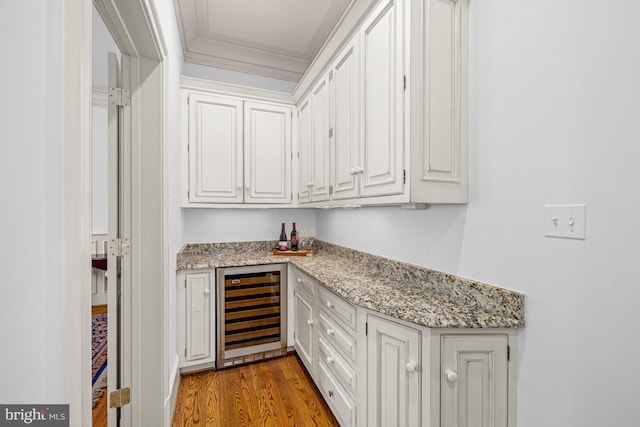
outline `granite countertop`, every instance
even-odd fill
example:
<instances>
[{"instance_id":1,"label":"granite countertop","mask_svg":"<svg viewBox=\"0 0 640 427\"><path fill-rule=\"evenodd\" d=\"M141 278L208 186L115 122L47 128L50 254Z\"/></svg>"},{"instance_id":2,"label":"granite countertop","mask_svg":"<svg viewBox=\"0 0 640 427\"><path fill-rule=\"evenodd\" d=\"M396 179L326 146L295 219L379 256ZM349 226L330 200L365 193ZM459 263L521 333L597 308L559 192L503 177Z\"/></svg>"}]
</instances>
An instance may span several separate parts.
<instances>
[{"instance_id":1,"label":"granite countertop","mask_svg":"<svg viewBox=\"0 0 640 427\"><path fill-rule=\"evenodd\" d=\"M184 270L280 263L291 263L314 278L321 284L352 304L430 328L515 328L524 327L524 295L513 291L374 255L318 240L319 252L312 256L275 256L270 253L274 242L245 242L202 244L187 244L177 253L177 270Z\"/></svg>"}]
</instances>

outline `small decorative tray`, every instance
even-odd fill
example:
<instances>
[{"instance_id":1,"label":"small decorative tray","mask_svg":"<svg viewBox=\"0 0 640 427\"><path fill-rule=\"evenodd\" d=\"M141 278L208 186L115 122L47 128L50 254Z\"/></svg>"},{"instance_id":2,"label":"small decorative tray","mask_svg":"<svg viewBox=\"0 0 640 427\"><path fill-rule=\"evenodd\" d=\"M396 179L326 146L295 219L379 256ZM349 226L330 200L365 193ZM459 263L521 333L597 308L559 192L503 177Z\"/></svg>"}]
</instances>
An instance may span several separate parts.
<instances>
[{"instance_id":1,"label":"small decorative tray","mask_svg":"<svg viewBox=\"0 0 640 427\"><path fill-rule=\"evenodd\" d=\"M279 256L311 256L317 253L317 248L301 248L296 251L287 250L285 251L281 251L276 248L272 248L272 255Z\"/></svg>"}]
</instances>

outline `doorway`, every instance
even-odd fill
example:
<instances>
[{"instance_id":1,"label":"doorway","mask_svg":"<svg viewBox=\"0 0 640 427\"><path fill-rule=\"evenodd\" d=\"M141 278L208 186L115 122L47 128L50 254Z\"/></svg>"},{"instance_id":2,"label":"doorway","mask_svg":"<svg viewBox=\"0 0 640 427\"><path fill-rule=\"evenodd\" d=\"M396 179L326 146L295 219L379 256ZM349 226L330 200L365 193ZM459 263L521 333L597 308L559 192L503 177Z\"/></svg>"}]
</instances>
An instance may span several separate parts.
<instances>
[{"instance_id":1,"label":"doorway","mask_svg":"<svg viewBox=\"0 0 640 427\"><path fill-rule=\"evenodd\" d=\"M129 425L130 411L122 409L124 403L120 396L122 392L129 393L131 380L125 373L130 371L123 363L130 359L130 342L125 339L130 336L131 325L129 312L125 309L130 298L123 289L131 290L129 264L118 251L131 218L131 208L123 196L131 185L127 179L130 175L129 151L125 147L128 133L125 107L121 97L114 99L114 89L122 87L124 82L120 71L123 55L95 7L92 16L93 39L92 58L92 86L93 90L92 115L92 136L91 189L92 207L91 222L92 242L91 327L92 369L91 373L92 395L92 426L99 427Z\"/></svg>"},{"instance_id":2,"label":"doorway","mask_svg":"<svg viewBox=\"0 0 640 427\"><path fill-rule=\"evenodd\" d=\"M120 383L108 388L108 426L166 425L162 408L157 404L165 399L167 370L163 345L164 339L163 321L165 312L164 293L167 286L165 227L164 149L164 100L163 59L166 53L160 32L157 15L152 2L132 2L128 0L94 0L93 4L121 53L120 60L122 80L117 85L130 91L129 105L120 111L121 119L128 123L120 136L124 141L125 151L120 159L122 183L117 193L121 211L118 216L122 221L118 226L121 236L127 240L125 245L120 245L109 236L108 256L127 246L114 261L108 260L108 268L118 262L122 264L121 293L107 293L109 298L118 295L119 312L108 314L109 320L113 317L122 320L117 336L120 358L119 368L114 375L108 372L108 382L117 377ZM123 407L114 408L113 391ZM108 286L118 274L108 272ZM109 354L114 343L109 341ZM132 393L123 393L128 388Z\"/></svg>"}]
</instances>

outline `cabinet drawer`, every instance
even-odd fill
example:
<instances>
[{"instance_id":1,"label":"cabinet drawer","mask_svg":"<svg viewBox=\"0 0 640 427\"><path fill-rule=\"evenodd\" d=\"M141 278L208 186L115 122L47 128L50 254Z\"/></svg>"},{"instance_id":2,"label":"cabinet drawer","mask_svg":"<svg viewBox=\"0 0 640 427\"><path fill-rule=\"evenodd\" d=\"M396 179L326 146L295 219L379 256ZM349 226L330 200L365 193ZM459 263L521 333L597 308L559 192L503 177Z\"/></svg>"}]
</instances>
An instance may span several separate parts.
<instances>
[{"instance_id":1,"label":"cabinet drawer","mask_svg":"<svg viewBox=\"0 0 640 427\"><path fill-rule=\"evenodd\" d=\"M294 269L292 277L295 288L304 289L309 295L314 296L316 295L316 288L315 284L316 284L315 280L306 274L297 269Z\"/></svg>"},{"instance_id":2,"label":"cabinet drawer","mask_svg":"<svg viewBox=\"0 0 640 427\"><path fill-rule=\"evenodd\" d=\"M340 425L344 427L350 427L355 426L356 418L356 405L346 393L344 389L336 382L331 373L322 362L319 365L319 387L326 400L333 412Z\"/></svg>"},{"instance_id":3,"label":"cabinet drawer","mask_svg":"<svg viewBox=\"0 0 640 427\"><path fill-rule=\"evenodd\" d=\"M342 322L354 331L356 330L356 308L328 290L323 287L320 287L319 296L320 305L333 317Z\"/></svg>"},{"instance_id":4,"label":"cabinet drawer","mask_svg":"<svg viewBox=\"0 0 640 427\"><path fill-rule=\"evenodd\" d=\"M329 317L324 311L320 311L319 315L320 329L320 336L324 338L346 358L354 363L357 361L357 346L356 339L351 336L339 323Z\"/></svg>"},{"instance_id":5,"label":"cabinet drawer","mask_svg":"<svg viewBox=\"0 0 640 427\"><path fill-rule=\"evenodd\" d=\"M330 344L326 342L323 338L319 338L319 355L320 359L329 369L343 386L344 386L354 397L357 391L356 380L356 373L354 369L334 350Z\"/></svg>"}]
</instances>

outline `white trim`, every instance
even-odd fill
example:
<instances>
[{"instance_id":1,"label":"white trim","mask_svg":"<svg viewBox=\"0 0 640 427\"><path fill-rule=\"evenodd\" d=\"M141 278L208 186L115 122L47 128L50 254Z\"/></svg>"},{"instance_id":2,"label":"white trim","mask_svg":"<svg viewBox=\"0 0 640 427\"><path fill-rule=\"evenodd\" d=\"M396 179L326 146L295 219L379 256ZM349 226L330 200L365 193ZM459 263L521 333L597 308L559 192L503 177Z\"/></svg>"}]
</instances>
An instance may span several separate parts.
<instances>
[{"instance_id":1,"label":"white trim","mask_svg":"<svg viewBox=\"0 0 640 427\"><path fill-rule=\"evenodd\" d=\"M179 358L178 354L175 354L171 370L169 376L168 390L170 394L165 397L163 406L164 410L164 414L165 426L169 426L173 417L175 409L175 404L181 380L179 365Z\"/></svg>"},{"instance_id":2,"label":"white trim","mask_svg":"<svg viewBox=\"0 0 640 427\"><path fill-rule=\"evenodd\" d=\"M185 61L196 64L263 76L282 80L295 82L299 80L306 68L307 61L296 61L295 58L276 55L268 55L263 52L259 53L252 49L243 47L236 45L230 46L225 43L201 40L196 45L196 50L188 50L184 51L184 57ZM211 55L203 53L209 50L215 50L220 51L222 48L228 54L224 57ZM290 69L280 68L283 62L287 63ZM243 59L242 60L230 58L231 54ZM269 65L258 65L259 61L263 64L268 62Z\"/></svg>"},{"instance_id":3,"label":"white trim","mask_svg":"<svg viewBox=\"0 0 640 427\"><path fill-rule=\"evenodd\" d=\"M146 21L153 40L157 49L157 57L161 60L168 55L168 50L165 38L162 29L155 4L155 2L147 0L142 0L143 4L143 11L146 17Z\"/></svg>"},{"instance_id":4,"label":"white trim","mask_svg":"<svg viewBox=\"0 0 640 427\"><path fill-rule=\"evenodd\" d=\"M322 46L301 78L293 92L293 96L296 103L305 98L318 79L322 76L331 63L344 46L358 30L361 23L369 13L379 2L379 0L354 0L347 9L341 19Z\"/></svg>"},{"instance_id":5,"label":"white trim","mask_svg":"<svg viewBox=\"0 0 640 427\"><path fill-rule=\"evenodd\" d=\"M108 92L107 88L93 87L92 90L92 101L93 105L99 106L103 106L103 107L107 105L108 96Z\"/></svg>"},{"instance_id":6,"label":"white trim","mask_svg":"<svg viewBox=\"0 0 640 427\"><path fill-rule=\"evenodd\" d=\"M225 83L183 76L181 79L181 88L192 91L214 92L218 94L238 96L249 99L284 103L294 105L294 100L291 94L263 89Z\"/></svg>"},{"instance_id":7,"label":"white trim","mask_svg":"<svg viewBox=\"0 0 640 427\"><path fill-rule=\"evenodd\" d=\"M70 425L74 427L91 425L91 352L90 347L91 337L90 318L91 296L90 292L91 268L88 260L91 254L90 226L91 200L90 174L91 154L90 144L85 143L91 140L91 117L92 17L91 2L87 0L63 0L63 29L64 75L63 80L64 140L64 309L66 342L65 361L66 395L69 406Z\"/></svg>"}]
</instances>

